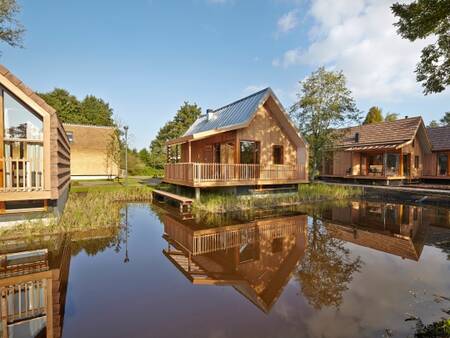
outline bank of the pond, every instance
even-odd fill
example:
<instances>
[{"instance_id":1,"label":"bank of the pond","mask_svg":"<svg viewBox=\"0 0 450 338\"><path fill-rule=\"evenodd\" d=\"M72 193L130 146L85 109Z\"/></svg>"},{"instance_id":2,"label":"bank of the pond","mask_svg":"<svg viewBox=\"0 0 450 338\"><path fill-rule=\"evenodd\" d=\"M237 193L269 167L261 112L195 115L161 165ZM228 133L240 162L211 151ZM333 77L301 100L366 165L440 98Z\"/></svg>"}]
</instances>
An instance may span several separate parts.
<instances>
[{"instance_id":1,"label":"bank of the pond","mask_svg":"<svg viewBox=\"0 0 450 338\"><path fill-rule=\"evenodd\" d=\"M193 207L195 211L217 213L221 213L250 210L253 209L266 209L299 204L304 203L308 203L347 199L354 197L358 197L362 195L362 189L355 187L336 186L318 183L300 185L297 192L289 193L284 193L257 195L247 195L239 196L227 194L208 193L204 193L199 201L195 201Z\"/></svg>"},{"instance_id":2,"label":"bank of the pond","mask_svg":"<svg viewBox=\"0 0 450 338\"><path fill-rule=\"evenodd\" d=\"M0 230L0 236L13 236L20 233L24 237L39 234L47 234L68 233L112 227L118 227L120 224L121 216L120 211L122 202L151 202L151 194L152 188L145 186L125 186L112 189L98 189L94 188L81 192L77 192L71 191L62 215L59 219L53 218L31 219L13 227L4 228Z\"/></svg>"}]
</instances>

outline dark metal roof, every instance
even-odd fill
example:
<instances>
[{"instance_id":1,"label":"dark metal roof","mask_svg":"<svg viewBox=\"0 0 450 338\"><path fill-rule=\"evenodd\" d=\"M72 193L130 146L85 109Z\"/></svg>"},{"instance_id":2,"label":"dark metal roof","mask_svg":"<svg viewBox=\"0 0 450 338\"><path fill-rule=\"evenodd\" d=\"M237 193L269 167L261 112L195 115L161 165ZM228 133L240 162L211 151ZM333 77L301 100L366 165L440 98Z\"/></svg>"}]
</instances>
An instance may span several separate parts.
<instances>
[{"instance_id":1,"label":"dark metal roof","mask_svg":"<svg viewBox=\"0 0 450 338\"><path fill-rule=\"evenodd\" d=\"M212 115L209 119L207 114L201 115L191 126L182 137L188 136L207 131L224 129L243 124L249 122L255 112L264 101L271 91L270 87L265 89L227 105L212 111Z\"/></svg>"},{"instance_id":2,"label":"dark metal roof","mask_svg":"<svg viewBox=\"0 0 450 338\"><path fill-rule=\"evenodd\" d=\"M432 144L432 151L450 150L450 126L443 126L445 127L427 128L427 129L430 140Z\"/></svg>"}]
</instances>

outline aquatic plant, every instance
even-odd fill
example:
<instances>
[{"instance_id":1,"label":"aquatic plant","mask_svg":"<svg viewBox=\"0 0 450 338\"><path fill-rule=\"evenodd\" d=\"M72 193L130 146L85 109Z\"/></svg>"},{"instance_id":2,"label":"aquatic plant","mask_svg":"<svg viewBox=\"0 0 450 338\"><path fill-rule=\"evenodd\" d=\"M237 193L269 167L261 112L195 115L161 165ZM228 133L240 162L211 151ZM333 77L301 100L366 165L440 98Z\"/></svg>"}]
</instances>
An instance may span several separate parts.
<instances>
[{"instance_id":1,"label":"aquatic plant","mask_svg":"<svg viewBox=\"0 0 450 338\"><path fill-rule=\"evenodd\" d=\"M193 206L195 211L199 211L220 213L244 210L259 209L265 209L311 202L337 200L341 200L362 195L362 189L354 187L350 187L317 183L311 184L300 185L298 191L290 193L277 193L257 195L247 195L239 196L228 194L208 193L204 193L201 197L199 201L195 201Z\"/></svg>"}]
</instances>

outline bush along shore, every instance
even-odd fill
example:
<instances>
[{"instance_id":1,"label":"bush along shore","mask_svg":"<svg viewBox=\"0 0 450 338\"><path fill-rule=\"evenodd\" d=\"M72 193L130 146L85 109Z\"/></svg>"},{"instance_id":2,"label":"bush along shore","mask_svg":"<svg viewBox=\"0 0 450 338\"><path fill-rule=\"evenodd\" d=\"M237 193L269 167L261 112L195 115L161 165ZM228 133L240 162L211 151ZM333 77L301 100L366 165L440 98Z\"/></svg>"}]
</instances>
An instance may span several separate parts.
<instances>
[{"instance_id":1,"label":"bush along shore","mask_svg":"<svg viewBox=\"0 0 450 338\"><path fill-rule=\"evenodd\" d=\"M194 211L217 213L221 213L250 210L259 209L268 209L293 205L297 205L307 203L347 199L361 196L363 192L361 188L332 185L328 185L319 183L313 183L311 184L304 184L299 186L298 191L290 193L285 193L258 195L247 195L239 196L228 194L204 193L201 197L199 201L195 201L193 205Z\"/></svg>"},{"instance_id":2,"label":"bush along shore","mask_svg":"<svg viewBox=\"0 0 450 338\"><path fill-rule=\"evenodd\" d=\"M132 186L130 187L123 187L112 190L101 190L93 189L86 192L79 193L71 191L63 213L59 219L55 218L44 218L36 220L30 220L13 227L1 229L0 236L11 236L18 232L23 236L29 236L37 234L47 234L66 233L120 226L122 217L121 210L123 203L130 202L151 202L152 197L151 188L144 186Z\"/></svg>"}]
</instances>

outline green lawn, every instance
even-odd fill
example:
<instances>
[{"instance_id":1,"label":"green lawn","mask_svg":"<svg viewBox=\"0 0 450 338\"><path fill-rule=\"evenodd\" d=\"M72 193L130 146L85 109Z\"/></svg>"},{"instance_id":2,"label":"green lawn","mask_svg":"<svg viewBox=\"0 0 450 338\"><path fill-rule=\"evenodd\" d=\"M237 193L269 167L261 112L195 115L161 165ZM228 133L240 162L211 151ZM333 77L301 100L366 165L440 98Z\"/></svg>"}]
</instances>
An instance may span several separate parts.
<instances>
[{"instance_id":1,"label":"green lawn","mask_svg":"<svg viewBox=\"0 0 450 338\"><path fill-rule=\"evenodd\" d=\"M151 177L129 177L126 185L125 179L113 180L94 180L72 181L71 184L71 188L70 192L75 193L95 191L115 191L124 189L128 186L129 187L141 187L147 185L142 181Z\"/></svg>"}]
</instances>

